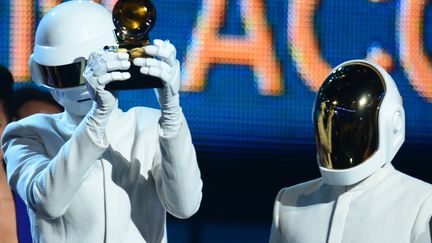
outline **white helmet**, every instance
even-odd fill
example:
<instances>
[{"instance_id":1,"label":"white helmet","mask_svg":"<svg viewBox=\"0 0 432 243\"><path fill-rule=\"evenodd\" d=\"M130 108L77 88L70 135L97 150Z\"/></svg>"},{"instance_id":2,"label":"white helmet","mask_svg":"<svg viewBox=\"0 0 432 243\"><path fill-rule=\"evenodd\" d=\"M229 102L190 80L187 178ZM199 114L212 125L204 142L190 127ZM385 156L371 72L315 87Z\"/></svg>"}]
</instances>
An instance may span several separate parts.
<instances>
[{"instance_id":1,"label":"white helmet","mask_svg":"<svg viewBox=\"0 0 432 243\"><path fill-rule=\"evenodd\" d=\"M34 51L29 60L33 81L52 90L53 97L68 110L74 113L86 113L91 106L91 102L90 98L86 92L85 82L82 76L88 58L93 51L100 49L106 46L118 46L115 34L111 13L100 4L90 1L69 1L60 4L53 8L43 16L38 26L36 31ZM83 102L87 103L84 108L74 107L74 105L83 106ZM57 89L56 93L52 89ZM73 99L66 101L64 99Z\"/></svg>"},{"instance_id":2,"label":"white helmet","mask_svg":"<svg viewBox=\"0 0 432 243\"><path fill-rule=\"evenodd\" d=\"M363 60L352 60L343 63L334 68L322 85L317 94L314 108L313 117L315 127L317 147L317 155L320 171L326 183L333 185L352 185L368 177L386 163L392 160L404 141L405 137L405 117L400 94L391 76L381 67L373 63Z\"/></svg>"}]
</instances>

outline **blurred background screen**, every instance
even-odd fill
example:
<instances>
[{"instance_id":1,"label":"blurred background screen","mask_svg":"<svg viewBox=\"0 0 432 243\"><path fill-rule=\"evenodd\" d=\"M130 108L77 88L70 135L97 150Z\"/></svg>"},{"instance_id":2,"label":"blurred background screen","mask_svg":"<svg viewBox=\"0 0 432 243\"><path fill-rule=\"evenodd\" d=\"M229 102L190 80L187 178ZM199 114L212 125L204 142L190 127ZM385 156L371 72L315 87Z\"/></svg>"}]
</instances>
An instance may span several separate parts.
<instances>
[{"instance_id":1,"label":"blurred background screen","mask_svg":"<svg viewBox=\"0 0 432 243\"><path fill-rule=\"evenodd\" d=\"M181 105L189 124L196 149L204 183L203 200L200 211L189 220L179 220L169 217L168 231L171 242L266 242L269 236L273 201L279 189L319 176L315 155L314 134L312 120L312 108L316 92L333 67L348 59L368 59L380 64L393 76L403 98L406 115L406 141L393 163L399 170L432 183L429 162L431 156L432 134L432 60L432 10L428 1L350 0L154 0L158 16L149 38L168 39L176 46L182 69L182 86ZM10 67L18 85L27 85L31 79L27 63L33 47L35 27L44 13L60 2L51 0L27 1L0 0L0 64ZM123 111L135 106L158 107L153 90L134 90L120 92L120 105ZM111 10L116 1L99 1Z\"/></svg>"}]
</instances>

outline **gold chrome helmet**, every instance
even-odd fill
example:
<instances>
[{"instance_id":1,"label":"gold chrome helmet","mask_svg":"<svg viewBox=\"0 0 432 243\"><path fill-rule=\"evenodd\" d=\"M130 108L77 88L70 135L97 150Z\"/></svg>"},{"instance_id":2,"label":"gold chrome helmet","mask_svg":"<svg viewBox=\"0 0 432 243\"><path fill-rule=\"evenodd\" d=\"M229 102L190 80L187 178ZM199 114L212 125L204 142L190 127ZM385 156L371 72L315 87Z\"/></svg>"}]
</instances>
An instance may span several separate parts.
<instances>
[{"instance_id":1,"label":"gold chrome helmet","mask_svg":"<svg viewBox=\"0 0 432 243\"><path fill-rule=\"evenodd\" d=\"M401 96L391 76L381 67L373 63L363 60L352 60L343 63L333 69L322 85L316 97L313 113L313 118L315 129L318 161L321 173L324 179L328 184L339 185L350 185L358 182L366 178L386 163L391 161L402 144L405 138L405 119Z\"/></svg>"}]
</instances>

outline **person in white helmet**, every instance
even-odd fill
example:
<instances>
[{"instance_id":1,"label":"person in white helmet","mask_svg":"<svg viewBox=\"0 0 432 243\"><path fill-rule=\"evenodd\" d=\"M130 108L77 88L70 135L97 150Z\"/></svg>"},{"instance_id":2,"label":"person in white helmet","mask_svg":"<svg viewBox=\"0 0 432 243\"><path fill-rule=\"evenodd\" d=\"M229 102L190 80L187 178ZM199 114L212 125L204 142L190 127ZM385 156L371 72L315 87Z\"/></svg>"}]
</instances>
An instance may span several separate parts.
<instances>
[{"instance_id":1,"label":"person in white helmet","mask_svg":"<svg viewBox=\"0 0 432 243\"><path fill-rule=\"evenodd\" d=\"M432 210L432 185L399 172L390 163L404 141L405 137L405 119L402 99L392 77L378 65L362 60L351 60L338 65L327 77L317 94L313 114L316 137L318 166L323 177L280 190L275 201L270 239L270 243L287 242L318 243L324 242L335 243L375 243L392 242L431 243L430 233Z\"/></svg>"},{"instance_id":2,"label":"person in white helmet","mask_svg":"<svg viewBox=\"0 0 432 243\"><path fill-rule=\"evenodd\" d=\"M117 42L113 32L112 14L99 4L88 1L67 1L56 6L44 16L37 27L34 51L30 59L32 78L49 89L54 97L65 109L64 113L54 115L36 114L10 124L4 131L2 142L7 168L8 182L26 203L31 222L33 242L128 242L167 242L166 211L178 218L188 218L198 210L202 195L202 182L190 133L179 103L179 63L176 58L176 48L168 41L155 40L153 45L145 46L145 52L154 58L135 58L132 64L139 66L141 73L161 78L165 87L157 90L160 110L141 107L136 107L124 112L119 109L116 93L104 89L105 85L113 81L127 80L130 76L128 70L131 65L128 54L104 51L103 46L116 46Z\"/></svg>"}]
</instances>

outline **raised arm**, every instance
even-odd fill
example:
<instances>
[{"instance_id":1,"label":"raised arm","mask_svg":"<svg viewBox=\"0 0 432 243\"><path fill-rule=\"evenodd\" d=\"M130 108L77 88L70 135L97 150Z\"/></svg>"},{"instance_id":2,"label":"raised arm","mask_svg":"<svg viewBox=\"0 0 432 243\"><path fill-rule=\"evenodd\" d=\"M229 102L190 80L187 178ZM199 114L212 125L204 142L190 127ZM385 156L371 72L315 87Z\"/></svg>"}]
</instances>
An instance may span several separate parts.
<instances>
[{"instance_id":1,"label":"raised arm","mask_svg":"<svg viewBox=\"0 0 432 243\"><path fill-rule=\"evenodd\" d=\"M145 52L152 57L146 58L135 58L133 63L140 67L140 72L147 75L158 77L162 80L164 87L155 90L161 110L161 117L159 120L159 138L161 154L161 163L155 165L152 171L156 180L156 184L159 196L166 210L176 217L185 218L192 216L198 210L202 196L202 183L200 175L200 171L197 163L195 151L188 126L181 109L179 99L180 77L180 66L179 62L176 58L176 48L168 41L154 40L154 44L145 47Z\"/></svg>"},{"instance_id":2,"label":"raised arm","mask_svg":"<svg viewBox=\"0 0 432 243\"><path fill-rule=\"evenodd\" d=\"M199 208L202 197L202 188L203 184L201 180L199 168L197 162L196 155L187 123L184 118L178 133L170 135L164 135L160 133L161 163L156 165L152 171L155 178L159 196L166 210L178 218L187 218L193 215Z\"/></svg>"},{"instance_id":3,"label":"raised arm","mask_svg":"<svg viewBox=\"0 0 432 243\"><path fill-rule=\"evenodd\" d=\"M88 127L87 122L83 122L77 128L72 136L61 148L56 155L52 158L46 153L50 146L58 146L58 144L43 143L43 139L40 134L35 133L33 127L24 127L18 122L10 124L6 129L3 136L3 145L2 147L5 152L5 159L7 163L7 171L9 183L19 194L29 207L33 209L36 213L44 217L51 218L57 218L63 215L74 195L87 175L88 171L105 150L108 146L107 142L97 143ZM48 137L52 137L52 134L44 134Z\"/></svg>"}]
</instances>

